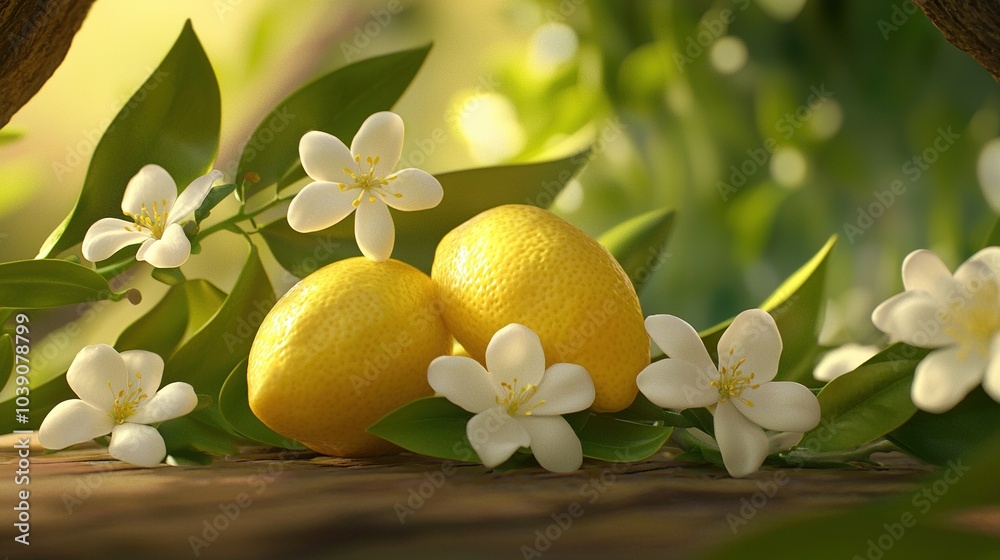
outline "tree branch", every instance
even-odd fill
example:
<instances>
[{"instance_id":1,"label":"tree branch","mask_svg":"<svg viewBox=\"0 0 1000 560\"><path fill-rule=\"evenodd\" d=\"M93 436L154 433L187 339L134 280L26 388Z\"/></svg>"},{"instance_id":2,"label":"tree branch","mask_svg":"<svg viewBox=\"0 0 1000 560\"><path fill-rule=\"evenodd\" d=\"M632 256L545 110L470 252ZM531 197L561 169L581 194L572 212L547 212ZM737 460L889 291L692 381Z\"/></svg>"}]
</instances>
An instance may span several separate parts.
<instances>
[{"instance_id":1,"label":"tree branch","mask_svg":"<svg viewBox=\"0 0 1000 560\"><path fill-rule=\"evenodd\" d=\"M948 41L974 58L1000 82L1000 3L993 1L969 0L915 0L915 4L922 9L928 18L942 33Z\"/></svg>"},{"instance_id":2,"label":"tree branch","mask_svg":"<svg viewBox=\"0 0 1000 560\"><path fill-rule=\"evenodd\" d=\"M63 60L90 7L94 0L4 0L0 5L0 129L8 123L12 115L34 96Z\"/></svg>"}]
</instances>

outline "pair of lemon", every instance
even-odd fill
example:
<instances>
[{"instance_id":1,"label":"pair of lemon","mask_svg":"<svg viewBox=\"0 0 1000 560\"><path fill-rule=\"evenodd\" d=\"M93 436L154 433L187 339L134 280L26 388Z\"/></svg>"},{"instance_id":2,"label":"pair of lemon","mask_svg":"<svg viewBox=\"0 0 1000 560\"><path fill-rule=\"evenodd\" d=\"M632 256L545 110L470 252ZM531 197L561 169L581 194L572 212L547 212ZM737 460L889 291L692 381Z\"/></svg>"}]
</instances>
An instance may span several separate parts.
<instances>
[{"instance_id":1,"label":"pair of lemon","mask_svg":"<svg viewBox=\"0 0 1000 560\"><path fill-rule=\"evenodd\" d=\"M627 407L637 394L636 375L651 361L638 297L626 273L609 252L579 229L544 209L510 204L485 211L449 232L436 249L431 277L401 261L373 262L360 257L333 263L303 279L279 300L261 325L249 356L248 380L250 409L270 428L323 454L345 457L374 456L394 451L396 447L365 432L365 428L398 406L433 393L427 381L427 366L434 358L452 353L453 337L471 357L483 363L487 345L494 333L510 323L522 323L540 336L548 364L567 362L582 365L590 373L596 388L595 411L616 411Z\"/></svg>"}]
</instances>

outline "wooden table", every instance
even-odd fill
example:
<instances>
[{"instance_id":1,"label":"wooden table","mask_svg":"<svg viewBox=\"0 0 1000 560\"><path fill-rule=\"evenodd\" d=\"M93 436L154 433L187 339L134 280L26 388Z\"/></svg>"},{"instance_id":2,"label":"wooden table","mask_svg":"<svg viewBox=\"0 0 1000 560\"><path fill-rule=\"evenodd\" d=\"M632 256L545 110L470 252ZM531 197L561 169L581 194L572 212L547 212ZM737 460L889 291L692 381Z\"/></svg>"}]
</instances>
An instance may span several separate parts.
<instances>
[{"instance_id":1,"label":"wooden table","mask_svg":"<svg viewBox=\"0 0 1000 560\"><path fill-rule=\"evenodd\" d=\"M114 460L94 445L44 455L36 440L32 451L30 548L13 544L10 522L3 522L3 553L12 558L210 558L325 558L490 559L559 558L691 558L733 535L731 520L753 513L748 523L860 503L888 494L913 490L930 469L902 455L884 455L885 468L829 470L801 469L765 470L743 480L730 479L719 469L675 462L664 456L629 465L587 461L581 471L571 474L554 474L536 470L488 474L482 466L458 464L409 455L373 460L344 460L301 453L258 452L223 458L206 467L135 468ZM16 462L9 438L0 438L0 469L13 474ZM8 520L14 498L13 478L4 472L2 507ZM773 497L762 500L771 482L785 480Z\"/></svg>"}]
</instances>

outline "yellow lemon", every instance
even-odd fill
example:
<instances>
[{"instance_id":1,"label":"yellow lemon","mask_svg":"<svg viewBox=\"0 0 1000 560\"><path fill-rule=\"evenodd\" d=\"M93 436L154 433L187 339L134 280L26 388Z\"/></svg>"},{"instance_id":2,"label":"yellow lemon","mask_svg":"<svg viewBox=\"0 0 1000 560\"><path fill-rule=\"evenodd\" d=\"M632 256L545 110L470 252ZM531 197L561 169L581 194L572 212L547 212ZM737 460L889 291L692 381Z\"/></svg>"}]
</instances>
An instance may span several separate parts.
<instances>
[{"instance_id":1,"label":"yellow lemon","mask_svg":"<svg viewBox=\"0 0 1000 560\"><path fill-rule=\"evenodd\" d=\"M589 371L596 389L595 411L618 411L630 405L637 394L636 375L650 362L649 345L639 300L629 278L611 254L582 231L548 211L533 206L509 205L486 210L448 233L438 246L431 272L443 304L445 322L456 339L475 360L484 361L486 347L494 333L510 323L520 323L532 329L541 339L548 365L563 362L579 364Z\"/></svg>"},{"instance_id":2,"label":"yellow lemon","mask_svg":"<svg viewBox=\"0 0 1000 560\"><path fill-rule=\"evenodd\" d=\"M427 381L428 364L436 357L450 354L453 341L444 323L431 279L424 273L400 261L373 262L361 257L335 262L306 277L282 297L264 319L250 351L248 367L249 405L258 418L277 433L295 440L322 454L345 457L365 457L390 453L398 448L364 431L367 427L390 411L414 399L434 394Z\"/></svg>"}]
</instances>

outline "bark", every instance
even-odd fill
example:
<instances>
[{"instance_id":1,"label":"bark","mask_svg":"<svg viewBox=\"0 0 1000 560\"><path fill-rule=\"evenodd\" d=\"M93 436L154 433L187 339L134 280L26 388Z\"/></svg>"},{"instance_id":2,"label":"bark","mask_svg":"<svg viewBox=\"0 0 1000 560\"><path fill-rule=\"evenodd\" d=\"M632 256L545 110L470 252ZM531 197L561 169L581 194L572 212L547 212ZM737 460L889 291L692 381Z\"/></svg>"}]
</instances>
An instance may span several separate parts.
<instances>
[{"instance_id":1,"label":"bark","mask_svg":"<svg viewBox=\"0 0 1000 560\"><path fill-rule=\"evenodd\" d=\"M993 0L915 0L915 4L922 9L928 18L942 33L948 41L974 58L1000 82L1000 3Z\"/></svg>"},{"instance_id":2,"label":"bark","mask_svg":"<svg viewBox=\"0 0 1000 560\"><path fill-rule=\"evenodd\" d=\"M94 0L3 0L0 4L0 127L6 125L13 114L35 95L63 60L90 7Z\"/></svg>"}]
</instances>

